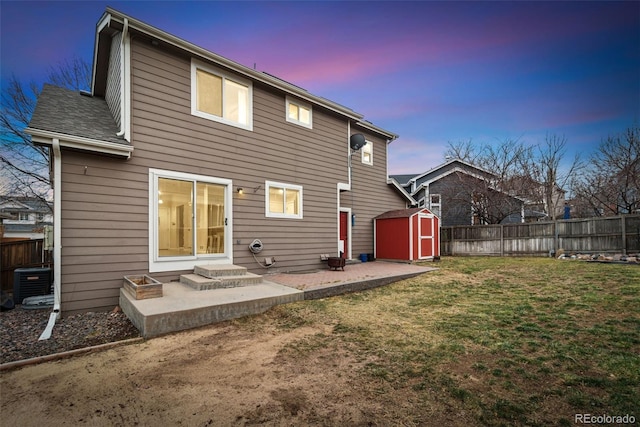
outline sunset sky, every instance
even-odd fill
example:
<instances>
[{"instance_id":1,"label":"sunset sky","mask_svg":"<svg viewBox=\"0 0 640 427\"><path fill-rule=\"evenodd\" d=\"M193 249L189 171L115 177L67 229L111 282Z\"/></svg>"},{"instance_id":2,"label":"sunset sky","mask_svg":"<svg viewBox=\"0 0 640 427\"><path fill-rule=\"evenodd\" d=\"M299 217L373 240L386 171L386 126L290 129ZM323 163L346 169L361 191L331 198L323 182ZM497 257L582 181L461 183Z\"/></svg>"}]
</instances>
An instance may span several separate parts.
<instances>
[{"instance_id":1,"label":"sunset sky","mask_svg":"<svg viewBox=\"0 0 640 427\"><path fill-rule=\"evenodd\" d=\"M108 5L140 20L251 68L265 71L363 114L366 119L401 136L390 145L389 173L421 173L441 163L447 143L470 139L478 143L496 143L515 138L530 144L542 143L547 135L565 136L571 152L591 153L603 139L640 123L640 2L437 2L425 1L403 2L370 1L354 2L208 2L204 1L164 2L9 2L0 2L1 74L3 87L12 73L24 82L43 83L49 67L77 56L92 61L95 25Z\"/></svg>"}]
</instances>

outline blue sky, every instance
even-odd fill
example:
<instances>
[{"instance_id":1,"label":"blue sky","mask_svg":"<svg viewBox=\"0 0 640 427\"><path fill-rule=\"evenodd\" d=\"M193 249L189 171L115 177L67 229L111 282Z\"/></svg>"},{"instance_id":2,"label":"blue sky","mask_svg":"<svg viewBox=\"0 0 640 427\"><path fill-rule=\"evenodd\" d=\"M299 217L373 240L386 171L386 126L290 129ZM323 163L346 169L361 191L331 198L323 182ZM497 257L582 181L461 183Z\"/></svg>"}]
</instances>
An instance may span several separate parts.
<instances>
[{"instance_id":1,"label":"blue sky","mask_svg":"<svg viewBox=\"0 0 640 427\"><path fill-rule=\"evenodd\" d=\"M332 2L210 2L204 1L162 2L102 2L4 2L0 3L0 57L2 85L13 74L25 82L43 83L49 67L76 56L92 61L95 26L107 5L246 66L268 72L365 115L366 119L401 136L390 145L389 173L420 173L441 163L448 142L471 140L482 145L516 138L528 144L542 143L547 135L565 136L571 156L576 151L588 156L603 139L640 123L640 2L514 2L390 2L384 1Z\"/></svg>"}]
</instances>

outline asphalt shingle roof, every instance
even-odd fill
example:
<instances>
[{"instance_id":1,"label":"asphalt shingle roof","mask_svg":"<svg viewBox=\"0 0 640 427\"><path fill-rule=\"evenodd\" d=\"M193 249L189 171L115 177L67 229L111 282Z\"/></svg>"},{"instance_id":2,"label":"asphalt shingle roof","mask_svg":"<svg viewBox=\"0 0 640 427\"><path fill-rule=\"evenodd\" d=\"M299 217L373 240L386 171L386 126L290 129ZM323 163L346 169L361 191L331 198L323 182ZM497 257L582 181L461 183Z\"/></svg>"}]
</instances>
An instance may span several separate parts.
<instances>
[{"instance_id":1,"label":"asphalt shingle roof","mask_svg":"<svg viewBox=\"0 0 640 427\"><path fill-rule=\"evenodd\" d=\"M390 175L390 177L396 180L399 184L404 185L408 184L409 180L413 178L419 174L413 174L409 175L405 174L403 175Z\"/></svg>"},{"instance_id":2,"label":"asphalt shingle roof","mask_svg":"<svg viewBox=\"0 0 640 427\"><path fill-rule=\"evenodd\" d=\"M414 208L395 210L386 212L374 218L377 219L401 218L409 217L420 211L425 210L425 208Z\"/></svg>"},{"instance_id":3,"label":"asphalt shingle roof","mask_svg":"<svg viewBox=\"0 0 640 427\"><path fill-rule=\"evenodd\" d=\"M73 136L77 136L102 141L130 145L124 138L116 136L119 130L104 99L83 95L79 92L56 86L45 84L39 98L33 115L29 125L30 128L54 132Z\"/></svg>"}]
</instances>

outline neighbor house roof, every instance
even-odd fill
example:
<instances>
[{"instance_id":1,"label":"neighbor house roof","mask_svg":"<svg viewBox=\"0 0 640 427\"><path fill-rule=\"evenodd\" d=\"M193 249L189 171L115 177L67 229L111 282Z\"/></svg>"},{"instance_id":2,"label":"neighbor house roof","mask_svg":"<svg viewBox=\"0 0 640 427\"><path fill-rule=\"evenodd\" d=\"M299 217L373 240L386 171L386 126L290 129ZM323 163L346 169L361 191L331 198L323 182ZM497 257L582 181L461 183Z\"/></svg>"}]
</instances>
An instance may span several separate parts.
<instances>
[{"instance_id":1,"label":"neighbor house roof","mask_svg":"<svg viewBox=\"0 0 640 427\"><path fill-rule=\"evenodd\" d=\"M390 175L390 178L392 178L396 180L399 184L404 186L408 185L410 180L418 175L419 174L405 174L399 175L395 174L397 175Z\"/></svg>"},{"instance_id":2,"label":"neighbor house roof","mask_svg":"<svg viewBox=\"0 0 640 427\"><path fill-rule=\"evenodd\" d=\"M0 211L11 212L50 212L52 208L52 203L35 198L23 197L0 196Z\"/></svg>"},{"instance_id":3,"label":"neighbor house roof","mask_svg":"<svg viewBox=\"0 0 640 427\"><path fill-rule=\"evenodd\" d=\"M428 187L432 183L443 178L453 173L462 173L486 182L489 178L497 176L494 173L465 161L457 158L453 158L421 174L412 176L408 175L392 175L390 178L395 180L401 184L405 190L413 196L418 195L423 189ZM522 197L515 195L509 195L517 200L524 201ZM493 190L508 194L508 192L492 187Z\"/></svg>"},{"instance_id":4,"label":"neighbor house roof","mask_svg":"<svg viewBox=\"0 0 640 427\"><path fill-rule=\"evenodd\" d=\"M460 170L466 173L482 177L494 176L495 174L482 168L465 161L457 158L453 158L448 160L444 163L437 166L423 173L410 178L407 182L412 181L418 182L419 181L423 182L432 180L433 178L438 177L444 172L450 170L451 165L455 164L460 167Z\"/></svg>"}]
</instances>

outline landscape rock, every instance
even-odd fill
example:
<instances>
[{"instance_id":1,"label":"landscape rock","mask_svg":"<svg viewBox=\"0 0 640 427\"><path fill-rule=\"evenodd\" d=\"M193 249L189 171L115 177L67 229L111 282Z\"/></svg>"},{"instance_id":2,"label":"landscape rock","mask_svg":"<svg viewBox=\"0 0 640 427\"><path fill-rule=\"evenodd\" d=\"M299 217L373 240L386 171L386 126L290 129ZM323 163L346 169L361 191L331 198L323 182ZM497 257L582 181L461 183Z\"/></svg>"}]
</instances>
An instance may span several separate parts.
<instances>
[{"instance_id":1,"label":"landscape rock","mask_svg":"<svg viewBox=\"0 0 640 427\"><path fill-rule=\"evenodd\" d=\"M569 254L559 250L560 253L557 259L562 260L572 260L591 261L619 263L635 264L639 264L639 254L632 254L626 255L618 253L619 254L600 254L602 253L593 254L575 253Z\"/></svg>"},{"instance_id":2,"label":"landscape rock","mask_svg":"<svg viewBox=\"0 0 640 427\"><path fill-rule=\"evenodd\" d=\"M140 333L120 309L103 312L90 312L68 316L64 316L56 322L50 339L39 341L39 337L47 325L51 311L47 309L26 309L17 304L14 310L0 312L0 334L3 338L3 343L0 347L0 364L42 356L102 344L140 337Z\"/></svg>"}]
</instances>

